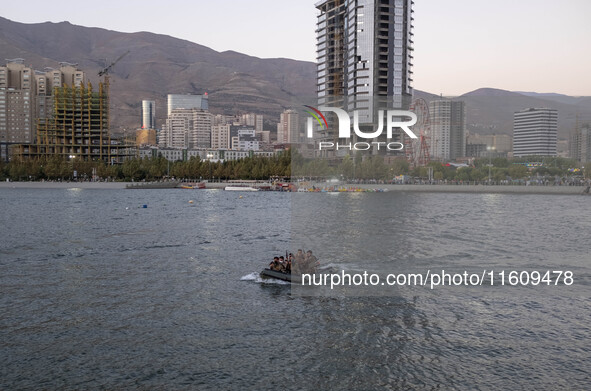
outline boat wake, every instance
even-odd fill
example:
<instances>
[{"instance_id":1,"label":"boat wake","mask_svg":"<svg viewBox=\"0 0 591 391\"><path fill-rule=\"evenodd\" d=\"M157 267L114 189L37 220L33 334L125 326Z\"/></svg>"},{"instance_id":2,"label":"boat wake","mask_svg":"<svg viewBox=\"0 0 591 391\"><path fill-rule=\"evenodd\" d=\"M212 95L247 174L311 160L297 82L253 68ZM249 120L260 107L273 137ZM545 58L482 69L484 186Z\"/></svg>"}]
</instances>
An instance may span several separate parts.
<instances>
[{"instance_id":1,"label":"boat wake","mask_svg":"<svg viewBox=\"0 0 591 391\"><path fill-rule=\"evenodd\" d=\"M248 274L240 278L241 281L251 281L257 283L263 284L288 285L290 284L290 282L277 279L273 278L261 278L260 273L258 272L254 272L249 274Z\"/></svg>"}]
</instances>

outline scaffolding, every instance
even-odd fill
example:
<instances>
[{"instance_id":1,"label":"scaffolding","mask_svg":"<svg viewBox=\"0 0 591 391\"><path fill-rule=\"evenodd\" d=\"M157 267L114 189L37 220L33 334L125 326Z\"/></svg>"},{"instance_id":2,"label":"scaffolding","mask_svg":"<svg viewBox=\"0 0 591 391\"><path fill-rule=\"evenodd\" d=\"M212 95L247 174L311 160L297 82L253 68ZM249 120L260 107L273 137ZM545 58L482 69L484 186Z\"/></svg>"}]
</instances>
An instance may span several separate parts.
<instances>
[{"instance_id":1,"label":"scaffolding","mask_svg":"<svg viewBox=\"0 0 591 391\"><path fill-rule=\"evenodd\" d=\"M103 161L109 164L119 164L133 156L132 147L123 142L111 138L109 130L109 107L108 80L104 83L99 83L98 93L94 91L90 81L87 85L55 87L52 94L53 106L53 112L51 117L38 119L36 141L32 144L23 144L14 146L14 156L25 158L46 158L57 156L67 159L77 158L86 161Z\"/></svg>"}]
</instances>

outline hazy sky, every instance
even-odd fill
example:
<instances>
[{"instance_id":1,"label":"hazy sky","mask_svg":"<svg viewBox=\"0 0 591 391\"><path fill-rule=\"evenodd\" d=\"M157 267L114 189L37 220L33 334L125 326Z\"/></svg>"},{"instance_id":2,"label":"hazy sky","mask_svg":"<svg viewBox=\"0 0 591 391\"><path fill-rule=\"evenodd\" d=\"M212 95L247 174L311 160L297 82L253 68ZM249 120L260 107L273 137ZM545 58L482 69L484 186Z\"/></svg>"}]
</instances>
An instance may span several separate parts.
<instances>
[{"instance_id":1,"label":"hazy sky","mask_svg":"<svg viewBox=\"0 0 591 391\"><path fill-rule=\"evenodd\" d=\"M415 19L414 88L445 95L457 95L482 87L489 87L521 91L554 92L572 95L591 95L591 0L415 0ZM47 1L30 0L23 2L13 1L3 5L0 15L9 19L26 23L69 21L76 24L127 32L144 31L165 34L199 43L219 51L232 50L259 57L282 57L315 61L315 0L158 0L105 0L98 2L83 2L79 0Z\"/></svg>"}]
</instances>

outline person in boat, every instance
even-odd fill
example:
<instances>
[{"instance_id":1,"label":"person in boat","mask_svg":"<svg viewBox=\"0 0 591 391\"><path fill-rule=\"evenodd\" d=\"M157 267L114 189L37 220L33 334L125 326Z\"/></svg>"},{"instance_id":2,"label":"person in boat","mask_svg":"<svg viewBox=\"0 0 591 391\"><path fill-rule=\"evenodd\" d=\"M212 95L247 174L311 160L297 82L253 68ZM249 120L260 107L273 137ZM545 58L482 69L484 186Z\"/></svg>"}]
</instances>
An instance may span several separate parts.
<instances>
[{"instance_id":1,"label":"person in boat","mask_svg":"<svg viewBox=\"0 0 591 391\"><path fill-rule=\"evenodd\" d=\"M289 256L285 263L285 272L287 273L291 273L292 266L293 254L289 253L291 254Z\"/></svg>"},{"instance_id":2,"label":"person in boat","mask_svg":"<svg viewBox=\"0 0 591 391\"><path fill-rule=\"evenodd\" d=\"M294 258L295 263L299 263L301 267L302 266L303 266L305 259L305 255L302 249L298 249L298 250Z\"/></svg>"},{"instance_id":3,"label":"person in boat","mask_svg":"<svg viewBox=\"0 0 591 391\"><path fill-rule=\"evenodd\" d=\"M277 271L285 272L286 268L286 261L284 257L285 256L280 256L279 259L279 263L280 269Z\"/></svg>"},{"instance_id":4,"label":"person in boat","mask_svg":"<svg viewBox=\"0 0 591 391\"><path fill-rule=\"evenodd\" d=\"M302 249L298 249L298 250L293 258L292 263L292 271L297 274L299 274L304 273L305 267L304 266L305 257Z\"/></svg>"},{"instance_id":5,"label":"person in boat","mask_svg":"<svg viewBox=\"0 0 591 391\"><path fill-rule=\"evenodd\" d=\"M312 250L308 250L306 253L304 264L305 264L305 268L308 273L315 273L317 268L319 265L318 259L314 256Z\"/></svg>"},{"instance_id":6,"label":"person in boat","mask_svg":"<svg viewBox=\"0 0 591 391\"><path fill-rule=\"evenodd\" d=\"M302 258L303 260L304 254L302 249L298 249L295 258L296 256L296 260L298 258Z\"/></svg>"},{"instance_id":7,"label":"person in boat","mask_svg":"<svg viewBox=\"0 0 591 391\"><path fill-rule=\"evenodd\" d=\"M279 271L279 267L280 265L279 261L279 257L275 256L273 260L269 265L269 269Z\"/></svg>"}]
</instances>

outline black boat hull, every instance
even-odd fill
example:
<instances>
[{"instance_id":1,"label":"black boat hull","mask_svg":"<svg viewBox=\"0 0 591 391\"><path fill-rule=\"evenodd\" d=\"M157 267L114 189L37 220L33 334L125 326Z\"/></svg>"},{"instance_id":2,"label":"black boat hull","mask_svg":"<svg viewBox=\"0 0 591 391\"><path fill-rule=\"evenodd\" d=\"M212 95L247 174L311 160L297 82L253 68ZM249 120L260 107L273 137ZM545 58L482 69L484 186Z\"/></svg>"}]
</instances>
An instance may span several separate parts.
<instances>
[{"instance_id":1,"label":"black boat hull","mask_svg":"<svg viewBox=\"0 0 591 391\"><path fill-rule=\"evenodd\" d=\"M300 282L300 277L295 275L293 275L290 273L285 273L277 271L275 271L267 268L260 272L261 277L266 278L273 278L285 281L292 282Z\"/></svg>"}]
</instances>

